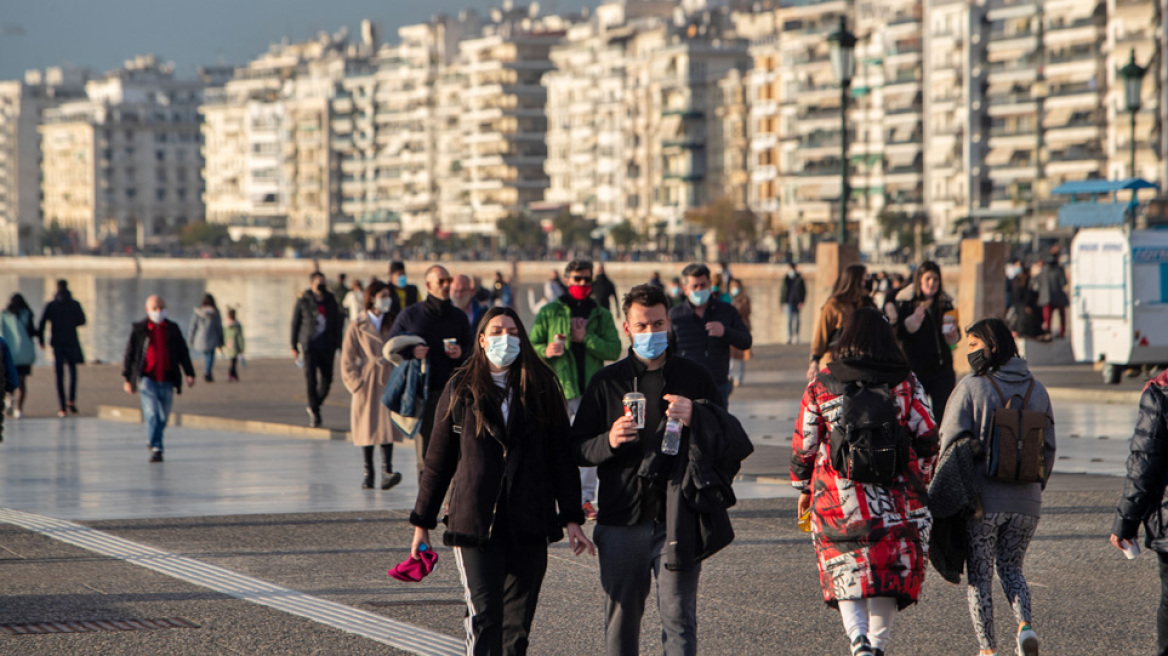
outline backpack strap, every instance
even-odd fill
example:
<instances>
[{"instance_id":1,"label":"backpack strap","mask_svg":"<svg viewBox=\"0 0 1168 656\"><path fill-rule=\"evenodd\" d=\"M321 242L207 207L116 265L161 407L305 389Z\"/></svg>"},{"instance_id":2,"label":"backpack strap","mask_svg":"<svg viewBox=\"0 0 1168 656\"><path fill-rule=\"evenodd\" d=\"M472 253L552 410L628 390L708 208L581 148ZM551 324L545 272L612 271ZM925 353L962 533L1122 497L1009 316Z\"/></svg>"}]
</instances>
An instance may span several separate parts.
<instances>
[{"instance_id":1,"label":"backpack strap","mask_svg":"<svg viewBox=\"0 0 1168 656\"><path fill-rule=\"evenodd\" d=\"M1035 384L1035 379L1032 377L1030 380L1027 390L1023 398L1023 409L1027 406L1034 388Z\"/></svg>"},{"instance_id":2,"label":"backpack strap","mask_svg":"<svg viewBox=\"0 0 1168 656\"><path fill-rule=\"evenodd\" d=\"M1008 400L998 385L994 380L992 374L987 374L985 377L990 384L998 395L1002 403L1003 407L1008 406Z\"/></svg>"},{"instance_id":3,"label":"backpack strap","mask_svg":"<svg viewBox=\"0 0 1168 656\"><path fill-rule=\"evenodd\" d=\"M454 400L454 405L451 411L452 425L452 432L456 434L462 434L464 404L463 400L460 396Z\"/></svg>"}]
</instances>

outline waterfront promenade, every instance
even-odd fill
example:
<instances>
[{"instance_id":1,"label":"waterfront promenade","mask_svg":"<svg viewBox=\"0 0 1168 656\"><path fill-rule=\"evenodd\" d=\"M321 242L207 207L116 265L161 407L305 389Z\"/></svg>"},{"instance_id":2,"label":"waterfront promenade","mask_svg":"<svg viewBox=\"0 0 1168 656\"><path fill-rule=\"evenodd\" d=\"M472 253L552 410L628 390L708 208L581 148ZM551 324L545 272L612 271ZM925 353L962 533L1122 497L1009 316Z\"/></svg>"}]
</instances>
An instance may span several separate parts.
<instances>
[{"instance_id":1,"label":"waterfront promenade","mask_svg":"<svg viewBox=\"0 0 1168 656\"><path fill-rule=\"evenodd\" d=\"M455 653L462 638L462 592L447 549L436 573L419 585L398 583L384 571L407 554L410 529L406 520L417 487L412 475L391 492L361 490L358 450L327 432L292 436L180 427L167 430L167 462L149 465L141 426L93 418L97 404L137 407L118 387L117 368L105 365L82 368L81 418L56 419L49 370L37 369L28 419L9 420L0 453L0 509L0 526L0 625L44 622L181 619L199 627L36 635L0 635L0 654L350 654ZM703 654L843 654L847 651L838 616L822 605L811 544L795 527L794 499L783 480L789 445L789 412L799 390L803 348L763 347L748 372L748 384L732 397L758 447L738 488L745 498L731 513L739 539L706 563L698 607ZM1105 542L1121 481L1116 477L1062 473L1054 477L1045 498L1044 516L1026 565L1044 654L1151 654L1158 589L1155 558L1148 554L1131 563ZM602 599L595 558L571 556L563 545L554 545L532 640L532 654L597 654L602 652ZM1114 471L1122 462L1135 407L1057 399L1091 391L1094 371L1041 371L1061 414L1059 471ZM298 427L304 423L302 379L292 362L256 362L243 371L244 383L199 383L176 402L176 411L234 421L257 419ZM930 572L919 604L899 614L889 655L976 654L964 590ZM325 411L326 428L344 430L348 395L338 386ZM655 609L648 603L642 653L657 653ZM1013 621L998 590L998 631L1004 645ZM397 469L413 471L412 448L395 449ZM1122 388L1134 395L1140 384L1125 380Z\"/></svg>"}]
</instances>

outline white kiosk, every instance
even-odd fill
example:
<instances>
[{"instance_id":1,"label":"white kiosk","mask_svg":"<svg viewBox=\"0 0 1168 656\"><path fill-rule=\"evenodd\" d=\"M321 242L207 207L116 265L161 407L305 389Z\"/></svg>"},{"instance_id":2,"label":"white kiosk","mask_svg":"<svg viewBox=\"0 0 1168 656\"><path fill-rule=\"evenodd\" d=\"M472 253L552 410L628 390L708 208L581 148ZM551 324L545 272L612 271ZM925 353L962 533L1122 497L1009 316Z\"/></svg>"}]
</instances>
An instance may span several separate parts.
<instances>
[{"instance_id":1,"label":"white kiosk","mask_svg":"<svg viewBox=\"0 0 1168 656\"><path fill-rule=\"evenodd\" d=\"M1168 230L1131 230L1121 227L1081 229L1072 242L1070 270L1071 285L1070 330L1073 351L1077 362L1104 362L1103 375L1106 384L1117 384L1125 367L1139 365L1162 365L1168 362Z\"/></svg>"}]
</instances>

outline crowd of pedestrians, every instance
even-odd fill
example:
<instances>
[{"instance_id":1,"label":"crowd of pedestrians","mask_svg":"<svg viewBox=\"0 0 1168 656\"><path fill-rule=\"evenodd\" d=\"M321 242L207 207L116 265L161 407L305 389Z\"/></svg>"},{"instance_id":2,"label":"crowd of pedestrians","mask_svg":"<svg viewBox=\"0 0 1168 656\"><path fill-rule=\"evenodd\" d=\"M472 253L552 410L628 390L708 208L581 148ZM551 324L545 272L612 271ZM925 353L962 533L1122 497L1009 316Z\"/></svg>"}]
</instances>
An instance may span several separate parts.
<instances>
[{"instance_id":1,"label":"crowd of pedestrians","mask_svg":"<svg viewBox=\"0 0 1168 656\"><path fill-rule=\"evenodd\" d=\"M621 295L599 264L576 259L549 274L529 328L515 312L512 286L499 272L489 284L434 264L423 272L424 292L410 282L403 262L390 263L388 280L328 282L318 271L292 308L291 351L304 372L309 426L319 426L339 350L341 379L351 395L350 434L364 461L362 488L377 488L376 451L381 450L380 489L391 489L404 478L393 466L393 444L413 436L417 451L418 483L411 557L432 548L430 532L442 521L467 598L468 654L525 654L548 561L548 544L567 537L572 553L598 556L608 655L638 654L646 600L655 593L664 654L697 654L697 597L703 561L734 540L727 510L734 502L731 481L752 446L728 407L734 387L743 383L751 349L751 295L725 264L716 274L703 264L689 264L667 286L659 274ZM799 492L797 510L812 538L823 601L838 613L853 656L884 656L898 612L917 602L930 560L945 579L964 582L973 629L982 656L999 654L991 592L996 571L1017 626L1010 639L1021 655L1036 656L1040 644L1023 564L1042 515L1042 496L1057 456L1051 398L1020 356L1016 336L1062 336L1066 278L1054 251L1033 273L1014 261L1007 270L1009 313L963 325L935 262L922 262L907 281L852 265L842 271L815 317L806 385L792 431L790 482ZM222 321L214 298L207 293L191 318L186 339L157 294L145 300L146 317L131 326L123 366L124 390L140 396L151 462L163 461L163 437L175 396L196 383L191 353L204 356L204 381L211 382L216 351L231 359L228 381L236 381L246 342L233 308ZM1147 546L1159 553L1164 599L1158 614L1159 654L1168 656L1168 419L1165 402L1168 374L1160 374L1143 391L1125 490L1118 507L1110 542L1131 553L1142 522ZM76 365L83 360L76 328L85 325L85 313L62 281L38 321L18 293L0 315L0 370L13 393L11 415L21 417L37 341L53 346L61 416L76 412ZM789 264L776 302L785 311L787 343L797 343L808 289L796 264ZM964 352L970 374L957 380L954 359ZM581 527L595 521L591 540Z\"/></svg>"}]
</instances>

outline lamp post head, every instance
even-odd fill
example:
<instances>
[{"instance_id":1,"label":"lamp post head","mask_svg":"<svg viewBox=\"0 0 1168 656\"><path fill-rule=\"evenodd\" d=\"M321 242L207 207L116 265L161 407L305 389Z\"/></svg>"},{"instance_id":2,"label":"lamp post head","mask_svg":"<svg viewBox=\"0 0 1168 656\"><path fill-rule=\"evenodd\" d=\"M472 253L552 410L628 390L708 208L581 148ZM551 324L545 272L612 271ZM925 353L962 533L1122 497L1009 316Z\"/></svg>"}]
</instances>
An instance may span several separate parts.
<instances>
[{"instance_id":1,"label":"lamp post head","mask_svg":"<svg viewBox=\"0 0 1168 656\"><path fill-rule=\"evenodd\" d=\"M857 40L856 36L847 29L846 18L840 14L838 29L827 37L831 50L831 62L837 82L842 86L849 86L854 75L855 67L855 57L854 53Z\"/></svg>"},{"instance_id":2,"label":"lamp post head","mask_svg":"<svg viewBox=\"0 0 1168 656\"><path fill-rule=\"evenodd\" d=\"M1133 47L1127 64L1118 70L1118 75L1124 80L1125 102L1127 111L1138 112L1141 107L1142 80L1147 71L1146 67L1138 65L1135 60L1135 53Z\"/></svg>"}]
</instances>

